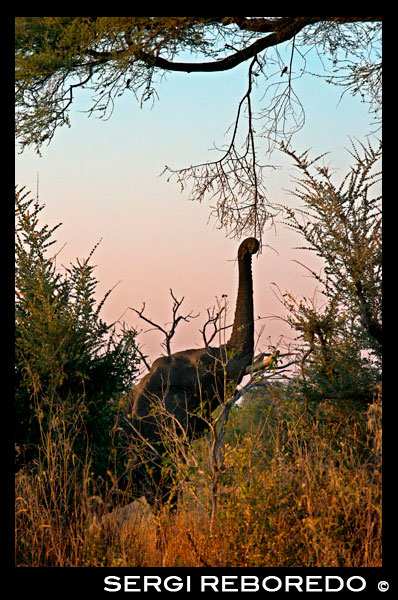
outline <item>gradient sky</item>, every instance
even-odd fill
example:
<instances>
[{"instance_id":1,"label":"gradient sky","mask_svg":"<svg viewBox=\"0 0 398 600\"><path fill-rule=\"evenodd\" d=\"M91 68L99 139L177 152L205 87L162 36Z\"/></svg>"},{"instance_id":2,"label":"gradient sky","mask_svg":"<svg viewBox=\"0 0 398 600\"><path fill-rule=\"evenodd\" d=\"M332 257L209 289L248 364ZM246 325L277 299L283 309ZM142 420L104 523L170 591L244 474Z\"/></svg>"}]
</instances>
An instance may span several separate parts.
<instances>
[{"instance_id":1,"label":"gradient sky","mask_svg":"<svg viewBox=\"0 0 398 600\"><path fill-rule=\"evenodd\" d=\"M88 98L81 94L71 113L71 127L58 130L49 146L43 147L41 158L32 149L16 155L16 183L36 192L36 178L39 173L39 198L47 206L41 215L51 225L62 222L56 233L57 249L67 244L56 260L59 265L86 257L99 239L103 238L93 257L99 282L98 298L120 281L104 305L101 317L111 323L123 315L123 321L145 331L149 328L128 307L140 308L146 302L146 315L162 325L170 321L171 309L170 286L178 297L185 296L181 313L201 313L197 319L179 325L172 346L173 351L202 346L200 330L206 319L206 309L216 304L216 298L228 293L230 322L233 317L237 286L237 269L234 260L239 242L226 238L224 231L216 228L215 221L208 223L209 205L188 201L189 189L182 192L175 181L167 182L167 176L159 177L165 165L178 169L216 157L209 149L216 143L219 147L230 139L225 132L234 119L239 101L247 89L247 64L232 71L216 74L194 73L169 73L158 87L159 99L153 106L140 109L132 94L126 93L119 100L109 121L89 117L81 111L88 107ZM373 130L366 106L347 94L339 102L342 90L308 76L296 81L295 90L305 107L305 127L294 137L294 147L299 152L312 147L314 155L329 151L328 159L342 178L350 163L349 137L363 140ZM253 263L255 316L268 317L255 323L257 333L265 326L257 348L266 351L269 342L277 343L281 335L290 333L281 321L271 317L286 314L272 291L271 282L298 295L313 296L317 283L293 260L299 260L310 266L319 264L310 253L294 249L302 241L278 222L276 228L265 233L263 242L268 245ZM297 203L285 189L293 187L291 180L294 170L285 156L277 151L271 161L281 168L270 173L266 188L271 199L291 205ZM160 332L142 333L139 338L151 360L162 353ZM318 62L314 70L322 70Z\"/></svg>"}]
</instances>

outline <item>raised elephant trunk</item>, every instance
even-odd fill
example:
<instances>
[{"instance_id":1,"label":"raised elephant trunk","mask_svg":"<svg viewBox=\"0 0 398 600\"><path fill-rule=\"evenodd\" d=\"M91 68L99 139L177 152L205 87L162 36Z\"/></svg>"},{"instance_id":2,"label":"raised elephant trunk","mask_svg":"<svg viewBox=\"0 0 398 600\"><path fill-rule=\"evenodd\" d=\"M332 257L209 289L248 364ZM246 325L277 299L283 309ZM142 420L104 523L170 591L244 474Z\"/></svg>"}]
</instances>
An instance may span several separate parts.
<instances>
[{"instance_id":1,"label":"raised elephant trunk","mask_svg":"<svg viewBox=\"0 0 398 600\"><path fill-rule=\"evenodd\" d=\"M253 299L252 266L252 255L258 251L259 247L259 242L254 238L248 238L241 243L238 251L239 283L234 321L232 333L227 345L236 348L241 354L253 354L254 342L254 322Z\"/></svg>"},{"instance_id":2,"label":"raised elephant trunk","mask_svg":"<svg viewBox=\"0 0 398 600\"><path fill-rule=\"evenodd\" d=\"M253 294L251 263L252 255L259 250L259 242L254 238L249 238L242 242L238 251L239 283L234 323L230 341L219 348L211 347L184 350L169 356L163 356L155 360L150 370L133 389L126 433L131 441L133 452L138 442L141 465L134 472L138 495L144 493L151 504L167 501L172 489L172 480L164 478L163 459L167 451L165 442L163 425L165 412L178 424L177 431L183 432L187 441L202 435L209 426L209 420L213 411L224 398L228 387L229 393L239 384L253 358L254 342ZM224 369L225 350L229 359ZM148 481L148 473L151 473L151 482Z\"/></svg>"}]
</instances>

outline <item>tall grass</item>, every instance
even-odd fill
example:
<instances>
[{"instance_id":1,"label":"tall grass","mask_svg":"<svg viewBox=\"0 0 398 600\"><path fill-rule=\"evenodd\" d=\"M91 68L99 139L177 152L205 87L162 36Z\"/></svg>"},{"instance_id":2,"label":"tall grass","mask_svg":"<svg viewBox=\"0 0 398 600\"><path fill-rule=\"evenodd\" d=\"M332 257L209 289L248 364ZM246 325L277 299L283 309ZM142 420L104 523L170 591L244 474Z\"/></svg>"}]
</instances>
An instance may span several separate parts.
<instances>
[{"instance_id":1,"label":"tall grass","mask_svg":"<svg viewBox=\"0 0 398 600\"><path fill-rule=\"evenodd\" d=\"M300 415L299 408L282 397L263 398L263 419L246 420L246 432L237 433L245 409L237 409L232 419L217 513L210 528L211 478L206 466L205 440L197 441L195 449L200 466L183 485L177 510L173 513L166 509L154 516L144 500L115 510L106 494L94 494L88 455L84 468L74 469L75 460L70 443L71 430L64 430L57 440L48 439L46 461L37 460L35 471L23 469L16 476L16 565L21 566L215 566L308 566L381 566L381 403L377 401L370 405L367 412L348 415L336 407L320 406L316 415Z\"/></svg>"}]
</instances>

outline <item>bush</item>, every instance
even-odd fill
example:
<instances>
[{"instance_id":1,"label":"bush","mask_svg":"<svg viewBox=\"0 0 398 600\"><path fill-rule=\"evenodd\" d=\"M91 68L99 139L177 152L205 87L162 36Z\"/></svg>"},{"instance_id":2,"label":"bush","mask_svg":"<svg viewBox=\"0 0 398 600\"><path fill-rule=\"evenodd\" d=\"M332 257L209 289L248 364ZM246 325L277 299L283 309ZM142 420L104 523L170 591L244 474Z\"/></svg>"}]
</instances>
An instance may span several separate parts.
<instances>
[{"instance_id":1,"label":"bush","mask_svg":"<svg viewBox=\"0 0 398 600\"><path fill-rule=\"evenodd\" d=\"M76 502L76 485L68 500L73 512L65 528L59 509L50 510L45 483L55 474L43 473L34 477L21 471L17 476L17 534L20 541L18 559L19 565L76 566L182 567L193 566L220 567L366 567L381 565L381 406L379 401L349 415L335 404L319 403L314 414L306 411L305 403L280 386L276 386L266 395L260 391L231 412L225 448L224 470L219 473L217 510L213 513L211 497L214 493L214 480L208 460L209 447L205 439L196 440L191 446L192 460L189 479L180 483L180 499L176 512L163 511L151 516L145 503L132 503L126 512L114 511L100 504L101 498L87 495L89 472L84 479L85 484ZM63 502L60 494L57 507Z\"/></svg>"},{"instance_id":2,"label":"bush","mask_svg":"<svg viewBox=\"0 0 398 600\"><path fill-rule=\"evenodd\" d=\"M319 165L320 157L311 160L307 151L300 155L285 148L285 152L293 158L300 174L293 195L301 200L302 206L296 210L284 206L287 224L299 234L304 243L303 249L314 253L323 260L322 270L318 272L307 268L319 287L313 298L298 299L288 292L280 295L281 302L287 310L286 322L297 332L298 350L301 354L300 365L300 385L308 400L314 403L329 399L345 405L362 404L365 408L373 399L381 374L382 336L381 288L382 284L382 265L381 198L373 192L373 186L379 182L379 172L374 172L381 159L381 143L376 149L360 144L360 150L352 143L352 156L355 162L338 186L334 181L334 175L330 167Z\"/></svg>"},{"instance_id":3,"label":"bush","mask_svg":"<svg viewBox=\"0 0 398 600\"><path fill-rule=\"evenodd\" d=\"M123 326L120 331L104 322L98 314L110 292L97 304L95 298L97 282L93 274L94 267L90 263L95 247L87 259L72 264L61 272L56 268L56 257L49 256L49 249L55 242L53 235L58 226L39 225L40 214L44 207L22 189L16 190L16 331L15 335L16 353L15 371L17 468L24 464L51 459L45 451L61 440L66 441L74 447L69 459L84 466L88 460L96 477L106 479L111 454L118 445L115 425L119 409L119 397L132 386L138 363L135 347L136 332ZM71 435L64 437L65 428Z\"/></svg>"}]
</instances>

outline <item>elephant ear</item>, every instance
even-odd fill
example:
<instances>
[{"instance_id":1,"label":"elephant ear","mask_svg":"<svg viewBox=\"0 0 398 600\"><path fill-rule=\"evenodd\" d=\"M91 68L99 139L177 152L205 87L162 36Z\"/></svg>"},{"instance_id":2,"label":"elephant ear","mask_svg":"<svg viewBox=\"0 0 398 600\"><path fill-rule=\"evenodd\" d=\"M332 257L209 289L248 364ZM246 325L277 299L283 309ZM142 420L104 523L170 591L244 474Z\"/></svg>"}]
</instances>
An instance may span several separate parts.
<instances>
[{"instance_id":1,"label":"elephant ear","mask_svg":"<svg viewBox=\"0 0 398 600\"><path fill-rule=\"evenodd\" d=\"M181 388L194 389L212 374L213 379L217 368L219 350L215 348L208 349L192 350L179 352L172 356L167 363L166 369L162 364L162 373L167 376L170 385Z\"/></svg>"},{"instance_id":2,"label":"elephant ear","mask_svg":"<svg viewBox=\"0 0 398 600\"><path fill-rule=\"evenodd\" d=\"M150 374L146 375L151 379L150 389L166 389L171 387L186 390L188 397L192 394L197 395L205 394L210 397L213 393L222 398L226 390L222 390L224 383L224 368L228 381L238 384L241 380L248 364L248 357L235 348L227 345L222 348L210 348L181 351L169 357L162 357L154 362Z\"/></svg>"}]
</instances>

